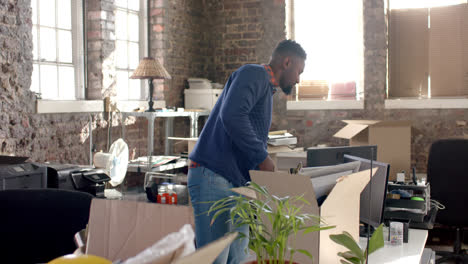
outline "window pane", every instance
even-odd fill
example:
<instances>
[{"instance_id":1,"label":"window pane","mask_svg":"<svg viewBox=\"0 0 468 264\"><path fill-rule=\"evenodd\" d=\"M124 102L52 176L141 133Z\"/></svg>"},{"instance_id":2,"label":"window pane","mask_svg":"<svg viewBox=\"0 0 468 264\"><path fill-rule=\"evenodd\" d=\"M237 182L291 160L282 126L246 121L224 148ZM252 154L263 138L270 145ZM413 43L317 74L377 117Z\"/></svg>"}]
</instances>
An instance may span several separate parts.
<instances>
[{"instance_id":1,"label":"window pane","mask_svg":"<svg viewBox=\"0 0 468 264\"><path fill-rule=\"evenodd\" d=\"M116 0L115 3L116 6L119 7L123 8L127 8L127 0ZM138 2L140 0L130 0L130 2L134 2L134 1Z\"/></svg>"},{"instance_id":2,"label":"window pane","mask_svg":"<svg viewBox=\"0 0 468 264\"><path fill-rule=\"evenodd\" d=\"M36 26L33 26L32 34L33 46L33 60L37 60L38 58L38 49L37 34L37 30L38 30Z\"/></svg>"},{"instance_id":3,"label":"window pane","mask_svg":"<svg viewBox=\"0 0 468 264\"><path fill-rule=\"evenodd\" d=\"M39 0L39 16L40 24L46 26L55 27L55 15L56 11L55 4L55 0ZM64 0L59 0L62 1Z\"/></svg>"},{"instance_id":4,"label":"window pane","mask_svg":"<svg viewBox=\"0 0 468 264\"><path fill-rule=\"evenodd\" d=\"M41 73L40 88L43 100L44 99L57 99L58 94L57 83L57 66L53 65L41 65L40 68Z\"/></svg>"},{"instance_id":5,"label":"window pane","mask_svg":"<svg viewBox=\"0 0 468 264\"><path fill-rule=\"evenodd\" d=\"M309 59L307 65L301 79L306 80L328 80L332 82L337 81L350 81L359 78L360 61L359 50L362 46L362 30L359 28L360 24L360 5L355 1L344 0L336 1L295 1L295 20L296 39L303 46L307 53ZM339 3L340 9L336 8Z\"/></svg>"},{"instance_id":6,"label":"window pane","mask_svg":"<svg viewBox=\"0 0 468 264\"><path fill-rule=\"evenodd\" d=\"M58 60L59 62L72 63L72 35L71 31L62 30L58 30L58 49L59 55Z\"/></svg>"},{"instance_id":7,"label":"window pane","mask_svg":"<svg viewBox=\"0 0 468 264\"><path fill-rule=\"evenodd\" d=\"M128 61L127 42L125 41L117 41L116 44L115 59L116 57L116 66L119 68L128 68Z\"/></svg>"},{"instance_id":8,"label":"window pane","mask_svg":"<svg viewBox=\"0 0 468 264\"><path fill-rule=\"evenodd\" d=\"M455 5L459 4L466 3L466 0L430 0L432 1L424 0L414 0L410 1L406 0L391 0L389 1L390 5L390 9L398 9L419 8L424 8L435 7L444 6Z\"/></svg>"},{"instance_id":9,"label":"window pane","mask_svg":"<svg viewBox=\"0 0 468 264\"><path fill-rule=\"evenodd\" d=\"M71 1L69 0L58 0L58 11L59 9L58 16L58 23L57 27L65 29L71 29Z\"/></svg>"},{"instance_id":10,"label":"window pane","mask_svg":"<svg viewBox=\"0 0 468 264\"><path fill-rule=\"evenodd\" d=\"M117 71L116 77L117 98L123 100L128 100L128 88L129 76L127 71Z\"/></svg>"},{"instance_id":11,"label":"window pane","mask_svg":"<svg viewBox=\"0 0 468 264\"><path fill-rule=\"evenodd\" d=\"M129 99L132 100L138 100L142 99L141 94L141 84L142 80L136 79L129 79L129 91L130 91L129 95ZM129 76L131 76L131 71L130 74Z\"/></svg>"},{"instance_id":12,"label":"window pane","mask_svg":"<svg viewBox=\"0 0 468 264\"><path fill-rule=\"evenodd\" d=\"M56 32L54 29L44 28L40 28L40 50L41 58L39 59L44 59L47 61L56 61Z\"/></svg>"},{"instance_id":13,"label":"window pane","mask_svg":"<svg viewBox=\"0 0 468 264\"><path fill-rule=\"evenodd\" d=\"M128 16L128 22L129 36L128 36L130 41L138 41L139 39L139 19L138 15L133 14L129 13Z\"/></svg>"},{"instance_id":14,"label":"window pane","mask_svg":"<svg viewBox=\"0 0 468 264\"><path fill-rule=\"evenodd\" d=\"M32 16L32 24L38 24L37 17L37 0L31 0Z\"/></svg>"},{"instance_id":15,"label":"window pane","mask_svg":"<svg viewBox=\"0 0 468 264\"><path fill-rule=\"evenodd\" d=\"M59 98L62 99L75 99L75 86L74 69L73 67L61 66L59 68Z\"/></svg>"},{"instance_id":16,"label":"window pane","mask_svg":"<svg viewBox=\"0 0 468 264\"><path fill-rule=\"evenodd\" d=\"M127 13L119 10L116 11L115 22L115 26L116 38L122 40L124 40L128 38L127 33Z\"/></svg>"},{"instance_id":17,"label":"window pane","mask_svg":"<svg viewBox=\"0 0 468 264\"><path fill-rule=\"evenodd\" d=\"M134 10L135 11L139 11L140 9L140 1L138 0L130 0L128 4L128 9Z\"/></svg>"},{"instance_id":18,"label":"window pane","mask_svg":"<svg viewBox=\"0 0 468 264\"><path fill-rule=\"evenodd\" d=\"M39 68L38 64L33 64L33 68L32 77L31 87L30 89L31 91L39 93L40 92L39 83Z\"/></svg>"},{"instance_id":19,"label":"window pane","mask_svg":"<svg viewBox=\"0 0 468 264\"><path fill-rule=\"evenodd\" d=\"M139 61L139 47L138 43L130 42L129 43L128 51L129 57L129 68L132 69L136 69L138 65Z\"/></svg>"}]
</instances>

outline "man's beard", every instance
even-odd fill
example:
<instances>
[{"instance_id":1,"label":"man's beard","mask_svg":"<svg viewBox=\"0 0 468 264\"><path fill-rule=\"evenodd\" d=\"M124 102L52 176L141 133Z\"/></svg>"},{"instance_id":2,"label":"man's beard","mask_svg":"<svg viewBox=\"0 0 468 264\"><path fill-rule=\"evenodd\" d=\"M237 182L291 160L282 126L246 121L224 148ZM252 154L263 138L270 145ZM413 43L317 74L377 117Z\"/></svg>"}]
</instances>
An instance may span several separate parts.
<instances>
[{"instance_id":1,"label":"man's beard","mask_svg":"<svg viewBox=\"0 0 468 264\"><path fill-rule=\"evenodd\" d=\"M282 91L287 95L290 95L292 91L293 87L294 86L289 85L291 86L283 87L285 88L281 87Z\"/></svg>"}]
</instances>

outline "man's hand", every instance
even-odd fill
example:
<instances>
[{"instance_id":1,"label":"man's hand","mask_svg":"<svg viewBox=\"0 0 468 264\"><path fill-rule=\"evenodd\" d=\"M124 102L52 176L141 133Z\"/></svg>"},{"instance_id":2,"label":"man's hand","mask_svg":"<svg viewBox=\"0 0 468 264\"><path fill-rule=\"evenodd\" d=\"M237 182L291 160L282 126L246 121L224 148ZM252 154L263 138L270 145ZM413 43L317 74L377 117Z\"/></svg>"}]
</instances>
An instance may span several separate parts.
<instances>
[{"instance_id":1,"label":"man's hand","mask_svg":"<svg viewBox=\"0 0 468 264\"><path fill-rule=\"evenodd\" d=\"M275 169L275 165L273 161L270 157L271 156L267 156L267 157L263 162L259 164L259 169L262 171L274 171Z\"/></svg>"}]
</instances>

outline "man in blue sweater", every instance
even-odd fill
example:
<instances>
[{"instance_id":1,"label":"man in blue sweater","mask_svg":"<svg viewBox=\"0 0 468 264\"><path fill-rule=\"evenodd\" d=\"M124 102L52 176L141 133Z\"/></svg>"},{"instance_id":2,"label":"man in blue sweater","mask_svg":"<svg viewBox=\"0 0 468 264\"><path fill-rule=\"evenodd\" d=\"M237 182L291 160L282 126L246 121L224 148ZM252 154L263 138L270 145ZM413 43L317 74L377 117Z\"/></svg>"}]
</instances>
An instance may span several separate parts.
<instances>
[{"instance_id":1,"label":"man in blue sweater","mask_svg":"<svg viewBox=\"0 0 468 264\"><path fill-rule=\"evenodd\" d=\"M213 202L234 194L230 188L244 186L250 179L249 170L259 169L265 171L274 171L274 164L267 152L267 142L269 129L271 124L273 96L278 85L285 94L290 94L305 66L306 53L298 43L290 40L283 40L276 46L268 65L262 65L248 64L241 67L231 75L216 103L201 133L197 143L189 157L191 161L188 176L188 188L195 215L195 229L197 247L201 247L221 237L234 229L228 221L229 213L222 215L210 226L212 214L206 214ZM235 240L228 248L226 248L216 260L215 264L239 264L247 257L247 239ZM244 226L236 230L248 235L248 227Z\"/></svg>"}]
</instances>

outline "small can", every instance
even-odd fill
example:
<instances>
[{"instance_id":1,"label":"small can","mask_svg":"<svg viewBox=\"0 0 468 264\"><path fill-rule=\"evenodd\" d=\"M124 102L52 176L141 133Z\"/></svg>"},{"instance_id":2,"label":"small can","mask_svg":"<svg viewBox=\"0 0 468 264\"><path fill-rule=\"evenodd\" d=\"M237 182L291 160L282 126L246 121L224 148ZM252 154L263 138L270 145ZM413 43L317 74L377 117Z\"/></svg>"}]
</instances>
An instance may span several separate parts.
<instances>
[{"instance_id":1,"label":"small can","mask_svg":"<svg viewBox=\"0 0 468 264\"><path fill-rule=\"evenodd\" d=\"M389 230L390 236L390 244L393 245L402 245L403 243L403 223L399 222L390 222L390 232Z\"/></svg>"}]
</instances>

